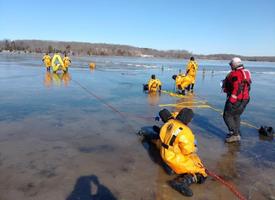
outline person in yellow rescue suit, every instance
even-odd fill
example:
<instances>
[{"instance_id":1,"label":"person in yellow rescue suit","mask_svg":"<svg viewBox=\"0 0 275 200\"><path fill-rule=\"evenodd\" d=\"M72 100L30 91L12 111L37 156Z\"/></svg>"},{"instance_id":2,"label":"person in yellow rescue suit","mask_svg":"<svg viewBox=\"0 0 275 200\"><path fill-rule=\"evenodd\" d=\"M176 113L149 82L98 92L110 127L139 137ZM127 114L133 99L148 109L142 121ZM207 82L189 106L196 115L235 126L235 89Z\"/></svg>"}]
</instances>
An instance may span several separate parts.
<instances>
[{"instance_id":1,"label":"person in yellow rescue suit","mask_svg":"<svg viewBox=\"0 0 275 200\"><path fill-rule=\"evenodd\" d=\"M46 70L49 71L50 71L51 65L51 58L47 52L43 57L42 60L44 63L46 67Z\"/></svg>"},{"instance_id":2,"label":"person in yellow rescue suit","mask_svg":"<svg viewBox=\"0 0 275 200\"><path fill-rule=\"evenodd\" d=\"M68 67L69 67L71 63L71 59L68 57L66 53L65 54L65 55L63 59L64 67L66 72L68 72Z\"/></svg>"},{"instance_id":3,"label":"person in yellow rescue suit","mask_svg":"<svg viewBox=\"0 0 275 200\"><path fill-rule=\"evenodd\" d=\"M148 82L148 84L143 85L143 89L144 91L153 92L160 92L161 90L162 83L161 82L158 78L157 80L156 77L153 73L153 75L151 75L151 79Z\"/></svg>"},{"instance_id":4,"label":"person in yellow rescue suit","mask_svg":"<svg viewBox=\"0 0 275 200\"><path fill-rule=\"evenodd\" d=\"M191 130L187 125L192 119L194 114L192 110L188 108L183 108L175 117L166 109L160 110L159 115L164 123L164 125L160 128L156 126L153 126L153 132L140 131L138 135L142 135L146 139L159 146L161 157L163 161L163 167L169 175L175 173L179 175L173 180L169 181L170 186L181 193L186 196L192 196L193 194L192 190L188 187L193 183L203 184L207 177L206 170L197 154L196 153L197 149L195 137Z\"/></svg>"},{"instance_id":5,"label":"person in yellow rescue suit","mask_svg":"<svg viewBox=\"0 0 275 200\"><path fill-rule=\"evenodd\" d=\"M179 73L178 75L173 75L172 78L173 79L175 80L175 83L177 91L180 94L185 95L185 90L189 89L188 88L192 83L192 78L190 76Z\"/></svg>"},{"instance_id":6,"label":"person in yellow rescue suit","mask_svg":"<svg viewBox=\"0 0 275 200\"><path fill-rule=\"evenodd\" d=\"M198 63L196 62L194 57L192 56L187 64L186 69L186 76L189 76L191 78L191 82L193 82L188 86L187 90L193 92L194 88L195 80L196 80L196 76L198 68Z\"/></svg>"}]
</instances>

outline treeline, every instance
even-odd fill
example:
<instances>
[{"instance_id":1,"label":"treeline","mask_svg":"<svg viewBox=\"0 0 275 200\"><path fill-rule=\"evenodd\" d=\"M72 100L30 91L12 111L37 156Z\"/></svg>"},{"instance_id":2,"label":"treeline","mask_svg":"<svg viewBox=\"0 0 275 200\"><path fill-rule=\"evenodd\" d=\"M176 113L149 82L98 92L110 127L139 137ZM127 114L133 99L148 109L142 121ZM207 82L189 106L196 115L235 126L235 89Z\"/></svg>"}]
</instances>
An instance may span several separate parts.
<instances>
[{"instance_id":1,"label":"treeline","mask_svg":"<svg viewBox=\"0 0 275 200\"><path fill-rule=\"evenodd\" d=\"M233 58L234 57L239 57L243 60L248 61L260 61L271 62L275 62L275 56L244 56L233 54L213 54L211 55L198 55L197 57L201 58L199 59L203 59L220 60L229 60Z\"/></svg>"},{"instance_id":2,"label":"treeline","mask_svg":"<svg viewBox=\"0 0 275 200\"><path fill-rule=\"evenodd\" d=\"M203 55L195 55L190 52L186 50L172 50L164 51L148 48L141 48L125 45L121 45L98 43L70 42L54 41L32 40L7 40L0 40L0 51L18 52L33 53L43 53L50 52L48 53L60 52L64 53L65 52L69 53L74 56L90 56L94 55L107 56L131 56L154 57L173 58L177 58L188 59L192 55L200 59L226 60L229 60L233 57L239 55L225 54ZM243 60L256 61L270 61L275 62L275 56L269 57L261 57L257 56L253 57L244 56L240 56Z\"/></svg>"},{"instance_id":3,"label":"treeline","mask_svg":"<svg viewBox=\"0 0 275 200\"><path fill-rule=\"evenodd\" d=\"M191 54L190 52L182 50L183 51L161 51L153 49L147 48L141 48L125 45L103 44L92 43L76 42L47 41L37 40L0 40L0 51L4 51L3 50L12 52L15 51L23 51L26 53L33 53L31 52L40 53L45 53L47 52L51 53L56 52L66 52L76 56L89 56L93 55L110 56L127 56L162 57L185 58L189 58Z\"/></svg>"}]
</instances>

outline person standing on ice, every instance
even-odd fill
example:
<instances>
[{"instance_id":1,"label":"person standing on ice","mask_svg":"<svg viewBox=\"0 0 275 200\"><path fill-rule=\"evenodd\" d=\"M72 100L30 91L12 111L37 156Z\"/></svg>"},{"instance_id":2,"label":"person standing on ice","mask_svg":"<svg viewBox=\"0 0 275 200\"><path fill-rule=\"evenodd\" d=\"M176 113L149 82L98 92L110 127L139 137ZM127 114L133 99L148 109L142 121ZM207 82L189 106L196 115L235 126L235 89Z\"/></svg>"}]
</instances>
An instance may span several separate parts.
<instances>
[{"instance_id":1,"label":"person standing on ice","mask_svg":"<svg viewBox=\"0 0 275 200\"><path fill-rule=\"evenodd\" d=\"M44 63L46 67L46 70L49 71L50 71L51 65L51 58L49 54L47 53L43 56L42 60Z\"/></svg>"},{"instance_id":2,"label":"person standing on ice","mask_svg":"<svg viewBox=\"0 0 275 200\"><path fill-rule=\"evenodd\" d=\"M249 94L252 81L251 80L251 76L249 70L245 69L243 64L240 58L236 57L231 60L229 64L231 67L231 71L226 77L223 81L222 87L223 91L227 94L227 98L224 109L223 117L226 125L227 125L229 132L226 137L225 142L229 143L236 142L241 140L240 131L240 124L241 120L240 117L249 102L250 98Z\"/></svg>"},{"instance_id":3,"label":"person standing on ice","mask_svg":"<svg viewBox=\"0 0 275 200\"><path fill-rule=\"evenodd\" d=\"M191 79L191 83L188 87L187 90L193 92L194 88L195 80L196 80L196 76L198 68L198 63L196 62L194 57L192 56L187 64L186 69L186 76L189 76Z\"/></svg>"}]
</instances>

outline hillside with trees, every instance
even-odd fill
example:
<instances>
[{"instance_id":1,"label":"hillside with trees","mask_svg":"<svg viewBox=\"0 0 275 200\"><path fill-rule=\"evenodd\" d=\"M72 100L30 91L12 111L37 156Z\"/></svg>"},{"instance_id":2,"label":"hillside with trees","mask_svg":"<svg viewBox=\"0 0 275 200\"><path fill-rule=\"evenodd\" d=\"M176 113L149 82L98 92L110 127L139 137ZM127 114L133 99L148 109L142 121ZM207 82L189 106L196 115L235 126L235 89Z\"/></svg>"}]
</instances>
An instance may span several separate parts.
<instances>
[{"instance_id":1,"label":"hillside with trees","mask_svg":"<svg viewBox=\"0 0 275 200\"><path fill-rule=\"evenodd\" d=\"M176 58L188 59L191 55L195 56L200 59L227 60L231 59L234 56L240 56L243 60L254 61L268 61L275 62L275 56L249 56L244 56L228 54L199 55L194 54L186 50L169 50L165 51L148 48L142 48L126 45L109 44L99 43L73 42L52 41L36 40L7 40L0 40L0 51L18 52L31 53L42 53L65 52L69 53L74 56L90 56L94 55L107 56L126 56L149 57Z\"/></svg>"}]
</instances>

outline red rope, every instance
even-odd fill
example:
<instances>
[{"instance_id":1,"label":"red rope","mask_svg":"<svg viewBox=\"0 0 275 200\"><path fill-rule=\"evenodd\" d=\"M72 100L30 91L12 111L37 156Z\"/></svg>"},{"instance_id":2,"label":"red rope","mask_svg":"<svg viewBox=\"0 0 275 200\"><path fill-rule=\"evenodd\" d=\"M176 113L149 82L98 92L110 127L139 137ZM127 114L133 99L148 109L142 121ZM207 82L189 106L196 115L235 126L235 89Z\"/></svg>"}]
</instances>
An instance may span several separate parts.
<instances>
[{"instance_id":1,"label":"red rope","mask_svg":"<svg viewBox=\"0 0 275 200\"><path fill-rule=\"evenodd\" d=\"M152 120L155 118L151 117L145 117L137 115L127 113L123 112L120 111L113 106L108 103L105 102L104 99L94 93L86 88L87 87L82 86L79 82L74 80L75 83L89 94L96 98L98 100L113 111L119 114L120 116L125 117L127 116L130 117L146 120Z\"/></svg>"},{"instance_id":2,"label":"red rope","mask_svg":"<svg viewBox=\"0 0 275 200\"><path fill-rule=\"evenodd\" d=\"M206 170L206 172L207 174L215 179L225 186L234 194L235 194L236 197L241 200L247 200L236 188L233 184L231 184L228 182L227 182L219 176L213 172L212 172L208 170Z\"/></svg>"},{"instance_id":3,"label":"red rope","mask_svg":"<svg viewBox=\"0 0 275 200\"><path fill-rule=\"evenodd\" d=\"M104 101L103 99L92 92L85 87L83 86L78 82L74 80L75 83L89 94L96 98L97 99L102 103L113 111L117 113L121 116L123 117L127 116L131 116L137 118L148 120L152 120L154 118L150 117L144 117L136 115L132 115L125 113L120 112L120 111L111 105L105 102ZM210 171L206 169L206 173L210 176L217 180L218 181L229 189L231 189L229 190L239 198L237 199L244 200L248 200L234 187L235 186L231 184L222 179L222 178L213 172Z\"/></svg>"},{"instance_id":4,"label":"red rope","mask_svg":"<svg viewBox=\"0 0 275 200\"><path fill-rule=\"evenodd\" d=\"M124 114L111 105L105 102L104 101L103 99L92 92L85 87L83 86L78 82L74 80L73 80L76 84L89 94L96 98L98 100L113 111L119 114L120 116L125 117L125 114Z\"/></svg>"}]
</instances>

